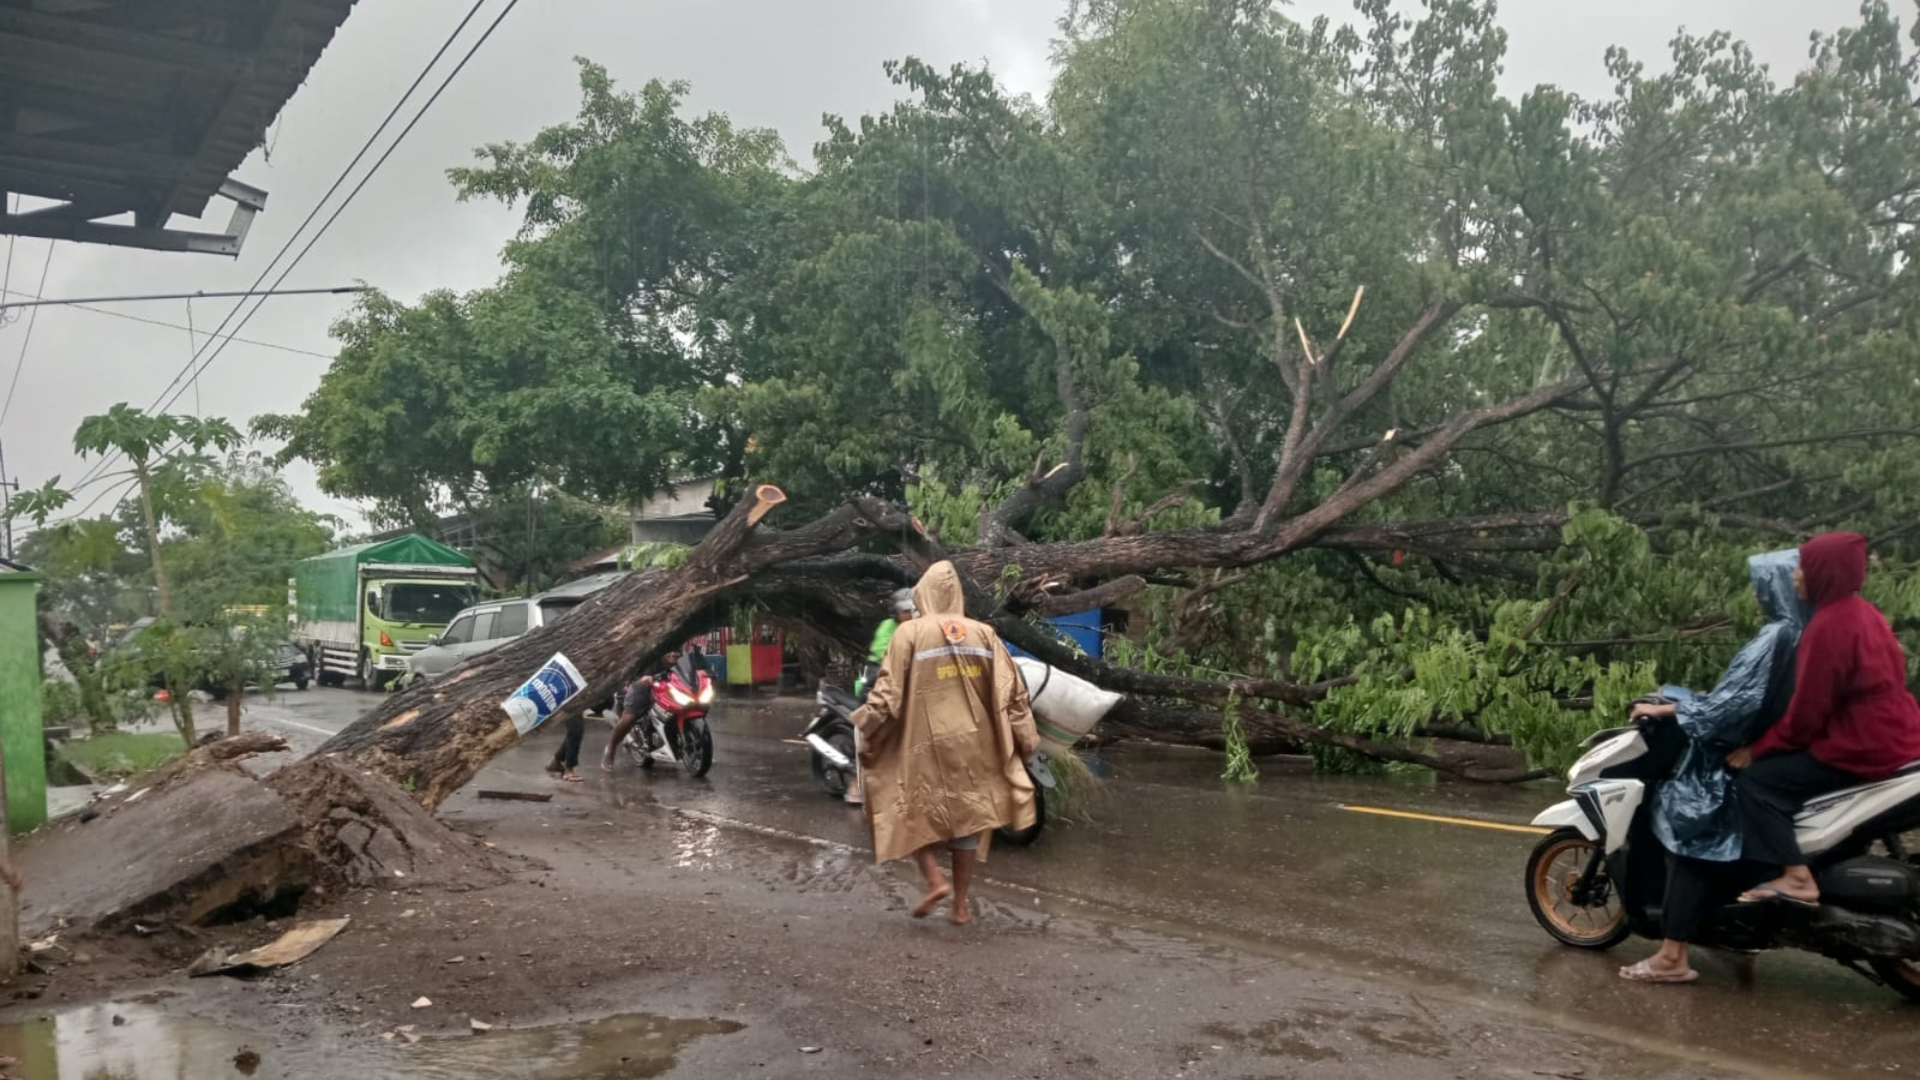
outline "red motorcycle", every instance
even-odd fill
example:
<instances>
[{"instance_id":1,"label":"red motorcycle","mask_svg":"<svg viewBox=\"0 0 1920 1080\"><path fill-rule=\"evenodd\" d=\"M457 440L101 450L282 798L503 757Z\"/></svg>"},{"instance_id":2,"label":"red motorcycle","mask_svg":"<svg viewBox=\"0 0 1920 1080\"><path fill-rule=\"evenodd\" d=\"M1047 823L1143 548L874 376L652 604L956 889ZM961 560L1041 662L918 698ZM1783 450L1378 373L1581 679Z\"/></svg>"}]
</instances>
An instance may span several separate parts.
<instances>
[{"instance_id":1,"label":"red motorcycle","mask_svg":"<svg viewBox=\"0 0 1920 1080\"><path fill-rule=\"evenodd\" d=\"M683 655L666 675L656 678L652 686L653 704L643 719L628 732L624 744L633 761L643 770L651 770L655 762L677 766L691 778L704 777L710 769L713 756L712 737L706 718L716 692L710 674L689 655Z\"/></svg>"}]
</instances>

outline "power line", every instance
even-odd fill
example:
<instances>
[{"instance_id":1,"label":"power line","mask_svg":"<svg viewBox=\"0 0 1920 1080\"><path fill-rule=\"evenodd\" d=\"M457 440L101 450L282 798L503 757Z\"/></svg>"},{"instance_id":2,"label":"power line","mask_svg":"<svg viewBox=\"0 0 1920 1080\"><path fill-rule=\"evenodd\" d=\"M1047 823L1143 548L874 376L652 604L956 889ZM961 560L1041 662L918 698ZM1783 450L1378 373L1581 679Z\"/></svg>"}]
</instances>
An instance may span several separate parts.
<instances>
[{"instance_id":1,"label":"power line","mask_svg":"<svg viewBox=\"0 0 1920 1080\"><path fill-rule=\"evenodd\" d=\"M242 299L265 296L343 294L371 291L371 287L363 285L314 287L231 290L199 290L195 291L151 294L107 295L73 298L48 298L40 295L24 301L0 301L0 309L33 308L48 306L83 306L87 304L144 302L238 297ZM12 292L1 288L0 292Z\"/></svg>"},{"instance_id":2,"label":"power line","mask_svg":"<svg viewBox=\"0 0 1920 1080\"><path fill-rule=\"evenodd\" d=\"M272 287L276 290L333 225L372 179L498 28L517 6L520 0L509 0L407 124L276 279ZM225 347L224 342L192 373L196 377L218 359ZM264 296L247 312L235 330L242 329L264 303ZM158 407L165 410L184 393L185 386L181 386Z\"/></svg>"},{"instance_id":3,"label":"power line","mask_svg":"<svg viewBox=\"0 0 1920 1080\"><path fill-rule=\"evenodd\" d=\"M65 306L92 313L173 330L189 330L184 324L142 317L74 301L65 301ZM334 358L333 354L231 335L224 335L234 341L243 344L329 360ZM31 299L42 299L32 293L0 287L0 295L22 296Z\"/></svg>"},{"instance_id":4,"label":"power line","mask_svg":"<svg viewBox=\"0 0 1920 1080\"><path fill-rule=\"evenodd\" d=\"M476 0L472 6L453 29L353 157L253 282L252 288L258 288L287 253L364 158L487 1ZM234 304L209 336L201 351L214 347L214 341L220 341L222 350L227 339L222 335L246 301L244 297ZM161 398L195 367L200 355L196 352L148 407L149 412L159 405ZM111 465L111 457L101 460L81 481L86 482ZM252 315L234 329L235 334Z\"/></svg>"},{"instance_id":5,"label":"power line","mask_svg":"<svg viewBox=\"0 0 1920 1080\"><path fill-rule=\"evenodd\" d=\"M27 326L23 335L20 350L4 402L0 404L0 424L4 424L5 419L10 411L10 407L28 355L28 350L37 321L38 307L29 313ZM52 257L56 245L50 240L37 291L44 291Z\"/></svg>"},{"instance_id":6,"label":"power line","mask_svg":"<svg viewBox=\"0 0 1920 1080\"><path fill-rule=\"evenodd\" d=\"M476 0L473 4L358 150L256 278L249 289L257 289L291 248L356 168L438 63L484 5L487 0ZM213 332L216 336L226 329L227 324L245 303L244 297L236 302ZM161 392L162 397L195 365L190 360Z\"/></svg>"}]
</instances>

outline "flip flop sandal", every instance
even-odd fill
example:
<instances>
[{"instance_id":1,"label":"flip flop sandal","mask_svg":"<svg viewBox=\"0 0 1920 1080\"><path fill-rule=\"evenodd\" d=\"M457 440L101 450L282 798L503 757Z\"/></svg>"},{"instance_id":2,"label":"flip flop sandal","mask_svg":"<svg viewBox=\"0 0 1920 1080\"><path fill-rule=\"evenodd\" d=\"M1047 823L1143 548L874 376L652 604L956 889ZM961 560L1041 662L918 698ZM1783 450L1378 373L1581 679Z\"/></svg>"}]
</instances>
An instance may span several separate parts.
<instances>
[{"instance_id":1,"label":"flip flop sandal","mask_svg":"<svg viewBox=\"0 0 1920 1080\"><path fill-rule=\"evenodd\" d=\"M1699 978L1698 972L1690 968L1683 972L1660 972L1652 968L1650 961L1644 960L1619 970L1619 976L1623 979L1635 983L1662 985L1692 983Z\"/></svg>"},{"instance_id":2,"label":"flip flop sandal","mask_svg":"<svg viewBox=\"0 0 1920 1080\"><path fill-rule=\"evenodd\" d=\"M1818 909L1820 905L1817 901L1813 901L1791 895L1774 886L1765 886L1748 890L1739 897L1739 902L1746 904L1761 904L1781 902L1808 909Z\"/></svg>"}]
</instances>

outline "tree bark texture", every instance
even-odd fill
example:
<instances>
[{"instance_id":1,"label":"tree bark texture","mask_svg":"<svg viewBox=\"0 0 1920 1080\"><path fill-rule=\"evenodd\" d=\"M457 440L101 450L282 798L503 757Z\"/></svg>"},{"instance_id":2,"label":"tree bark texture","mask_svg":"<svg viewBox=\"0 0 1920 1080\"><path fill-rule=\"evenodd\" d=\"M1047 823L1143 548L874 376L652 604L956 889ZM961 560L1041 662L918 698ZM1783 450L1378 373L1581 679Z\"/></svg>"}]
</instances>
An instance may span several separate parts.
<instances>
[{"instance_id":1,"label":"tree bark texture","mask_svg":"<svg viewBox=\"0 0 1920 1080\"><path fill-rule=\"evenodd\" d=\"M641 571L598 593L561 620L458 667L441 678L394 695L382 706L325 743L315 754L388 779L408 790L428 809L435 808L520 737L501 704L556 653L566 655L588 683L553 719L557 719L610 696L625 677L668 645L703 629L715 618L728 594L772 566L856 546L888 525L900 526L903 517L883 503L852 503L803 528L787 532L757 531L760 520L785 498L778 488L763 484L710 531L681 567Z\"/></svg>"}]
</instances>

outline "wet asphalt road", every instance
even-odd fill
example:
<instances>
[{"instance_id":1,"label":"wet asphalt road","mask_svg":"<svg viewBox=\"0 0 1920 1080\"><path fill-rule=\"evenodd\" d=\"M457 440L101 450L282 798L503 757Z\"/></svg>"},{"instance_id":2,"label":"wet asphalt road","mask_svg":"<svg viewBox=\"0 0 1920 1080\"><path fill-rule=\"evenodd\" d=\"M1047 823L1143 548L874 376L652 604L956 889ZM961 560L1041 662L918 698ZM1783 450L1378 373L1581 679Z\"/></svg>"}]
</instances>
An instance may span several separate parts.
<instances>
[{"instance_id":1,"label":"wet asphalt road","mask_svg":"<svg viewBox=\"0 0 1920 1080\"><path fill-rule=\"evenodd\" d=\"M1487 1007L1516 1017L1675 1056L1770 1075L1854 1075L1912 1070L1920 1060L1920 1009L1819 958L1784 952L1753 959L1703 952L1696 957L1703 981L1691 987L1639 987L1618 981L1615 968L1651 950L1638 940L1602 956L1560 947L1535 925L1525 901L1521 875L1533 834L1362 813L1354 805L1519 825L1561 794L1550 784L1498 789L1415 778L1318 777L1300 762L1265 762L1260 783L1247 790L1219 781L1217 756L1175 750L1123 748L1103 754L1113 773L1090 808L1091 820L1051 829L1031 851L997 848L983 875L984 892L1043 926L1052 912L1175 934ZM596 767L608 729L590 722L583 759L584 785L558 785L540 772L560 733L542 732L489 768L474 786L560 791L553 805L598 818L672 810L705 825L688 857L750 859L769 845L806 846L844 857L868 850L861 817L814 787L804 746L791 742L806 721L806 702L723 703L715 712L716 763L706 780L642 775L624 761L610 777ZM374 697L349 690L316 690L248 701L248 723L286 736L297 754L310 750L373 704ZM445 811L456 820L466 799L455 798Z\"/></svg>"}]
</instances>

